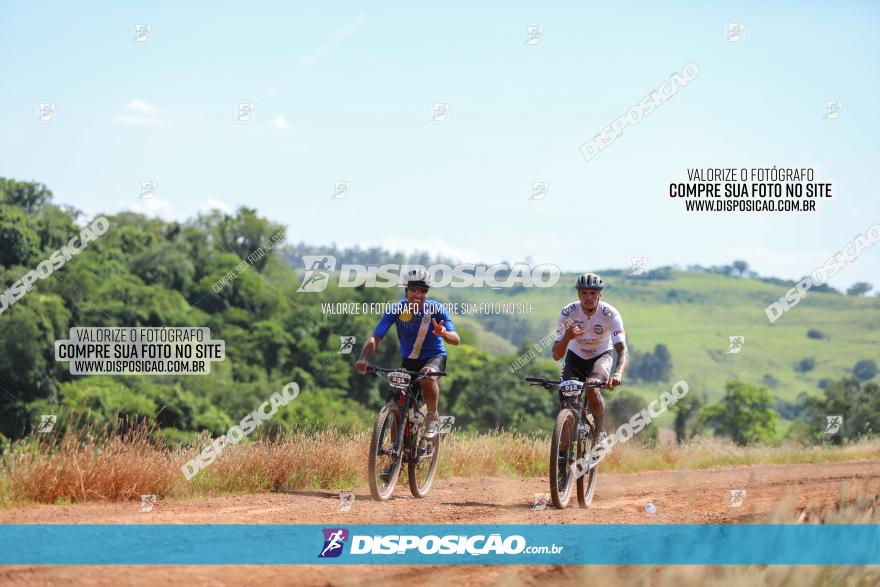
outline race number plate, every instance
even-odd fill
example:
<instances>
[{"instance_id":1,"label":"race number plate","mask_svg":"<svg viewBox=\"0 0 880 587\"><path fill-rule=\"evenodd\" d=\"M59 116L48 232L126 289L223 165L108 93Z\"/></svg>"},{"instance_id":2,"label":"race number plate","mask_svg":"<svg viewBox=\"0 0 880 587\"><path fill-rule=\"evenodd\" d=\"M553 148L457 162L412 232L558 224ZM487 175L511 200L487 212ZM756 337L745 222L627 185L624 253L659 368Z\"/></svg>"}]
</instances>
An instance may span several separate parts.
<instances>
[{"instance_id":1,"label":"race number plate","mask_svg":"<svg viewBox=\"0 0 880 587\"><path fill-rule=\"evenodd\" d=\"M575 380L568 380L560 383L560 390L562 395L571 397L579 395L583 387L583 382Z\"/></svg>"},{"instance_id":2,"label":"race number plate","mask_svg":"<svg viewBox=\"0 0 880 587\"><path fill-rule=\"evenodd\" d=\"M395 387L407 387L412 379L409 373L403 372L390 372L388 375L388 380L390 384Z\"/></svg>"}]
</instances>

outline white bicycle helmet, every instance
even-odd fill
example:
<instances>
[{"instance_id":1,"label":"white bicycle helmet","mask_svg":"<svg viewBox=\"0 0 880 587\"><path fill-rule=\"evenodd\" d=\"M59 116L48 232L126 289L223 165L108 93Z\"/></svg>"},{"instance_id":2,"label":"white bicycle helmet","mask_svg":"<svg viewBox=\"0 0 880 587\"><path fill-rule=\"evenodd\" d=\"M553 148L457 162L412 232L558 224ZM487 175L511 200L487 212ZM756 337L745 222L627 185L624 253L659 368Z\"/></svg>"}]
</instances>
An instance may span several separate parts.
<instances>
[{"instance_id":1,"label":"white bicycle helmet","mask_svg":"<svg viewBox=\"0 0 880 587\"><path fill-rule=\"evenodd\" d=\"M430 275L425 268L416 267L408 270L404 278L404 282L405 287L414 286L430 287Z\"/></svg>"}]
</instances>

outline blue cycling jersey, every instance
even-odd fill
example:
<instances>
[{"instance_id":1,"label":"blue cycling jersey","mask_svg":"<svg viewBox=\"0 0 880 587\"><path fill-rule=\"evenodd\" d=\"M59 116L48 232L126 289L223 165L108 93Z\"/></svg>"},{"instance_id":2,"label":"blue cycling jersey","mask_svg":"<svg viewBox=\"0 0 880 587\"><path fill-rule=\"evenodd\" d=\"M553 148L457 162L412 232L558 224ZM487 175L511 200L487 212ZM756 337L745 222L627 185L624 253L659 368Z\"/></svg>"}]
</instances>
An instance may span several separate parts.
<instances>
[{"instance_id":1,"label":"blue cycling jersey","mask_svg":"<svg viewBox=\"0 0 880 587\"><path fill-rule=\"evenodd\" d=\"M396 325L396 330L400 345L400 351L403 358L426 360L435 356L447 354L442 338L434 333L433 319L438 323L442 323L447 331L454 332L455 327L447 311L437 302L433 300L427 300L417 313L412 313L410 305L403 299L393 306L390 311L384 313L373 333L373 336L384 337L392 325Z\"/></svg>"}]
</instances>

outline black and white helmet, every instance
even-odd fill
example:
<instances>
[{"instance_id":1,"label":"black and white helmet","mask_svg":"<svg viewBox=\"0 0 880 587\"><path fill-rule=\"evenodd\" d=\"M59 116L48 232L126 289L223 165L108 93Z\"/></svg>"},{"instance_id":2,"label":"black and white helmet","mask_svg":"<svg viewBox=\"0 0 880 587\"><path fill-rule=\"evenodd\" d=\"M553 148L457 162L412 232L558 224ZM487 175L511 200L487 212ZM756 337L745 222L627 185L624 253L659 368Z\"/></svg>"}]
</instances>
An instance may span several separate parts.
<instances>
[{"instance_id":1,"label":"black and white helmet","mask_svg":"<svg viewBox=\"0 0 880 587\"><path fill-rule=\"evenodd\" d=\"M576 284L576 289L588 289L601 291L604 287L603 281L599 275L595 273L586 273L578 277Z\"/></svg>"},{"instance_id":2,"label":"black and white helmet","mask_svg":"<svg viewBox=\"0 0 880 587\"><path fill-rule=\"evenodd\" d=\"M426 269L420 267L416 267L408 270L405 275L404 280L405 287L414 286L430 287L430 275Z\"/></svg>"}]
</instances>

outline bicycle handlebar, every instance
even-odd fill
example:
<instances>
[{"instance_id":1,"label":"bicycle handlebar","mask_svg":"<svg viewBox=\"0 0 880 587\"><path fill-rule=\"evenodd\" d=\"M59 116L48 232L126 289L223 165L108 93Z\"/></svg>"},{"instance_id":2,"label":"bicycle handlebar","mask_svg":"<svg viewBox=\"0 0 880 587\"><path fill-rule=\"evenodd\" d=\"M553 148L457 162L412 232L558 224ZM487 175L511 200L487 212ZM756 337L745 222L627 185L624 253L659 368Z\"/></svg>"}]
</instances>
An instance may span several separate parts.
<instances>
[{"instance_id":1,"label":"bicycle handlebar","mask_svg":"<svg viewBox=\"0 0 880 587\"><path fill-rule=\"evenodd\" d=\"M375 375L384 373L401 372L407 373L416 378L421 378L435 376L441 377L449 374L443 370L443 372L437 371L424 372L418 371L413 371L401 368L384 368L372 365L368 365L366 374L373 374Z\"/></svg>"},{"instance_id":2,"label":"bicycle handlebar","mask_svg":"<svg viewBox=\"0 0 880 587\"><path fill-rule=\"evenodd\" d=\"M533 377L526 377L525 379L531 386L541 386L549 390L559 387L564 382L560 380L555 380ZM589 388L599 388L605 386L606 382L602 380L598 380L596 381L584 382L582 387Z\"/></svg>"}]
</instances>

